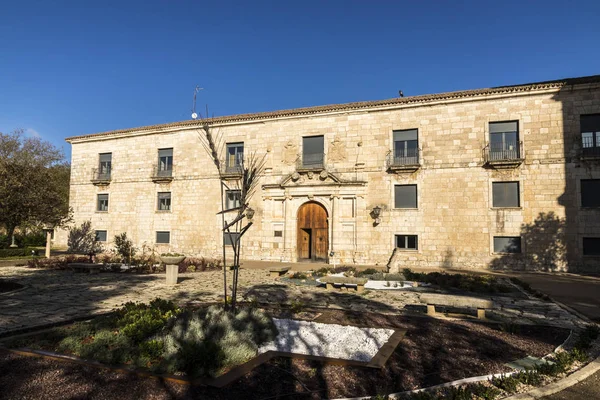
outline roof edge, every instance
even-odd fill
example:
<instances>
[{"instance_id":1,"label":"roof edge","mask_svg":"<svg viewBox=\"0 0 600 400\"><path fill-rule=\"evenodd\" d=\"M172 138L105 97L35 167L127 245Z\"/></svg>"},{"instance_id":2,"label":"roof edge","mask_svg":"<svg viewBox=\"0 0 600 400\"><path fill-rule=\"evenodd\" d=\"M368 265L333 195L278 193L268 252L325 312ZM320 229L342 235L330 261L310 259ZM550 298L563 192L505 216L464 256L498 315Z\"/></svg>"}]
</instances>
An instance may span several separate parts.
<instances>
[{"instance_id":1,"label":"roof edge","mask_svg":"<svg viewBox=\"0 0 600 400\"><path fill-rule=\"evenodd\" d=\"M254 113L240 114L196 120L187 120L155 125L144 126L69 137L64 140L70 142L88 139L98 139L105 136L112 136L131 133L151 133L163 130L167 130L180 128L187 129L199 128L204 124L217 124L247 122L254 122L267 119L301 116L317 115L329 112L354 111L376 107L421 103L427 103L435 101L474 98L497 94L509 94L552 89L559 89L566 86L600 83L600 75L562 79L525 84L459 91L378 100L327 105Z\"/></svg>"}]
</instances>

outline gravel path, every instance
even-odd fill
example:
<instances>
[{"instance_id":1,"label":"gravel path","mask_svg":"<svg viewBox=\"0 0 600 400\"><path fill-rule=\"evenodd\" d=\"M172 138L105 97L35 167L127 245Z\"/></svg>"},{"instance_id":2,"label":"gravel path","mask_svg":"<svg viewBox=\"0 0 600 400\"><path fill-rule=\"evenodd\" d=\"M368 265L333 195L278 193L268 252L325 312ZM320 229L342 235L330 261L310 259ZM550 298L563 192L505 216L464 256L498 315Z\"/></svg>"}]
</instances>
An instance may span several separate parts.
<instances>
[{"instance_id":1,"label":"gravel path","mask_svg":"<svg viewBox=\"0 0 600 400\"><path fill-rule=\"evenodd\" d=\"M284 319L273 319L279 333L274 341L261 346L258 351L262 353L269 351L280 351L284 352L350 360L369 362L394 333L394 329L361 328L350 326Z\"/></svg>"}]
</instances>

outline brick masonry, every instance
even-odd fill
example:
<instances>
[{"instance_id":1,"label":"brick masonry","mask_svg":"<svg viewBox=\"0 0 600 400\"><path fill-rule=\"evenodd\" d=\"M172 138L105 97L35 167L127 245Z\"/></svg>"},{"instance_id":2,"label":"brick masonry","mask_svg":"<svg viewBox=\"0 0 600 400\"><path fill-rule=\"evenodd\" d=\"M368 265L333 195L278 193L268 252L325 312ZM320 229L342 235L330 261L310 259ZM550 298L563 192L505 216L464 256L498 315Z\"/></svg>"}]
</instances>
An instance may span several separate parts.
<instances>
[{"instance_id":1,"label":"brick masonry","mask_svg":"<svg viewBox=\"0 0 600 400\"><path fill-rule=\"evenodd\" d=\"M600 179L599 162L580 160L580 114L600 113L600 84L583 84L439 101L428 101L391 106L225 123L213 127L229 142L244 142L245 153L265 154L267 169L260 189L251 200L255 223L243 240L244 259L296 262L296 217L299 207L307 201L320 202L329 215L329 246L336 253L329 262L389 265L392 271L406 267L561 269L582 271L600 268L600 258L582 255L582 237L600 237L600 209L581 209L580 179ZM124 231L140 246L147 246L159 252L174 251L213 257L221 253L220 188L216 169L202 145L201 130L189 126L72 138L71 202L77 223L91 219L94 229L107 230L109 239ZM489 122L519 120L519 135L525 155L523 164L497 170L486 165L483 150L489 140ZM386 167L386 158L393 148L393 130L418 129L421 167L414 171L390 173ZM295 160L302 154L302 136L324 135L327 173L297 173ZM520 185L520 208L492 208L492 181L518 181ZM157 161L157 149L173 147L174 158L173 182L160 184L150 180ZM394 209L394 188L395 184L417 184L418 204L416 209ZM108 186L96 186L91 183L92 171L98 164L98 153L112 152L112 180ZM493 254L493 236L521 236L523 253L519 255ZM394 251L396 234L418 235L418 251ZM172 192L172 212L157 212L157 192ZM98 193L109 193L109 212L95 212ZM170 245L155 244L155 231L171 231ZM380 223L375 224L370 212L376 205L382 208ZM57 235L57 243L66 245L66 232ZM273 235L281 229L282 237Z\"/></svg>"}]
</instances>

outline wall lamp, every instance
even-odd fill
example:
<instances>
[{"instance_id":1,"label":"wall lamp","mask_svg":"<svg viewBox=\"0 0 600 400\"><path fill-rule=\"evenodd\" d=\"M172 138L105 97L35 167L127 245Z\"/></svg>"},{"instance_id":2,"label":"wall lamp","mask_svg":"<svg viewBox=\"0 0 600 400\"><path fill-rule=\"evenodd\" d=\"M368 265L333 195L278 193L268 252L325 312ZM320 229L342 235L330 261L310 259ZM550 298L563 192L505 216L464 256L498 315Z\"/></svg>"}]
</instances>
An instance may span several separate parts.
<instances>
[{"instance_id":1,"label":"wall lamp","mask_svg":"<svg viewBox=\"0 0 600 400\"><path fill-rule=\"evenodd\" d=\"M246 211L247 218L250 220L253 219L255 212L255 210L249 207L248 207Z\"/></svg>"},{"instance_id":2,"label":"wall lamp","mask_svg":"<svg viewBox=\"0 0 600 400\"><path fill-rule=\"evenodd\" d=\"M380 217L381 215L381 211L382 211L381 207L377 206L375 206L372 210L371 215L374 220L374 224L376 225L380 223L381 221Z\"/></svg>"}]
</instances>

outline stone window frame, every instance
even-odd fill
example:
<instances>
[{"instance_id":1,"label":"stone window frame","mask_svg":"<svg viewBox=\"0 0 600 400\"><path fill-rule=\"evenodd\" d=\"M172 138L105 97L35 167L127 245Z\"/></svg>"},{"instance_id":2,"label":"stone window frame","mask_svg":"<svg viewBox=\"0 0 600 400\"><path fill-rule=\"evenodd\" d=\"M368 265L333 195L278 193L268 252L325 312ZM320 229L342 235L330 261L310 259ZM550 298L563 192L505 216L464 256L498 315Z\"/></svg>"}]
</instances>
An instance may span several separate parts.
<instances>
[{"instance_id":1,"label":"stone window frame","mask_svg":"<svg viewBox=\"0 0 600 400\"><path fill-rule=\"evenodd\" d=\"M516 121L518 125L518 141L520 145L520 151L522 150L520 156L521 160L525 158L526 150L526 143L525 139L526 133L529 133L529 124L524 121L524 114L520 113L494 113L492 114L487 114L484 124L483 131L484 136L483 139L484 146L481 148L485 148L490 145L490 123L505 122L509 122ZM527 116L531 116L528 113Z\"/></svg>"},{"instance_id":2,"label":"stone window frame","mask_svg":"<svg viewBox=\"0 0 600 400\"><path fill-rule=\"evenodd\" d=\"M580 242L580 246L581 256L587 259L588 258L600 258L600 255L590 254L584 254L584 239L596 239L600 240L600 236L596 235L589 235L583 236L582 234Z\"/></svg>"},{"instance_id":3,"label":"stone window frame","mask_svg":"<svg viewBox=\"0 0 600 400\"><path fill-rule=\"evenodd\" d=\"M490 210L500 210L504 209L513 210L522 210L524 201L524 181L522 177L514 179L495 178L489 179L488 196L488 202ZM519 207L494 207L493 202L493 183L511 183L513 182L518 183L519 189Z\"/></svg>"},{"instance_id":4,"label":"stone window frame","mask_svg":"<svg viewBox=\"0 0 600 400\"><path fill-rule=\"evenodd\" d=\"M172 244L171 231L167 231L165 230L163 231L155 231L155 244L159 245ZM159 242L158 239L159 233L163 233L161 234L167 233L168 235L168 241L166 242Z\"/></svg>"},{"instance_id":5,"label":"stone window frame","mask_svg":"<svg viewBox=\"0 0 600 400\"><path fill-rule=\"evenodd\" d=\"M526 253L525 243L522 236L520 232L516 233L508 232L501 233L494 233L490 234L490 254L497 256L518 256ZM516 253L504 252L495 252L494 237L516 237L520 238L520 252Z\"/></svg>"},{"instance_id":6,"label":"stone window frame","mask_svg":"<svg viewBox=\"0 0 600 400\"><path fill-rule=\"evenodd\" d=\"M298 152L301 163L305 162L304 161L303 159L304 155L304 140L305 138L314 137L323 137L323 163L326 164L327 157L328 151L327 153L328 145L328 135L324 133L308 133L301 136L300 139L299 152Z\"/></svg>"},{"instance_id":7,"label":"stone window frame","mask_svg":"<svg viewBox=\"0 0 600 400\"><path fill-rule=\"evenodd\" d=\"M418 210L419 208L419 185L416 183L394 183L393 186L393 202L392 200L393 207L391 207L395 210ZM415 188L415 199L416 207L396 207L396 187L399 186L414 186Z\"/></svg>"},{"instance_id":8,"label":"stone window frame","mask_svg":"<svg viewBox=\"0 0 600 400\"><path fill-rule=\"evenodd\" d=\"M388 208L392 212L412 212L419 211L420 209L421 196L419 195L420 189L420 183L414 180L407 181L409 182L403 181L405 182L392 181L389 194L389 202L388 204L392 205ZM412 185L416 186L417 196L416 202L417 208L395 208L395 186L407 186Z\"/></svg>"},{"instance_id":9,"label":"stone window frame","mask_svg":"<svg viewBox=\"0 0 600 400\"><path fill-rule=\"evenodd\" d=\"M97 242L101 242L105 243L108 242L108 232L109 231L100 229L101 230L95 230L95 241ZM105 238L106 239L102 240L98 239L98 233L100 232L104 232Z\"/></svg>"},{"instance_id":10,"label":"stone window frame","mask_svg":"<svg viewBox=\"0 0 600 400\"><path fill-rule=\"evenodd\" d=\"M423 246L422 247L421 236L419 233L411 232L401 231L399 232L394 232L391 238L392 245L392 249L399 249L399 251L408 253L417 254L421 254ZM417 249L408 249L396 247L396 237L400 235L405 236L416 236L417 240Z\"/></svg>"},{"instance_id":11,"label":"stone window frame","mask_svg":"<svg viewBox=\"0 0 600 400\"><path fill-rule=\"evenodd\" d=\"M227 189L229 190L225 190L224 195L225 197L224 201L225 209L228 210L234 209L241 206L241 190L239 189ZM231 193L237 193L239 194L238 198L234 199L232 204L231 202L230 204L229 195ZM236 205L237 202L237 207Z\"/></svg>"},{"instance_id":12,"label":"stone window frame","mask_svg":"<svg viewBox=\"0 0 600 400\"><path fill-rule=\"evenodd\" d=\"M108 193L97 193L96 197L95 212L98 213L108 213L110 210L110 194ZM102 210L98 208L100 208L100 196L105 196L103 195L107 196L106 199L107 204L106 205L106 210Z\"/></svg>"},{"instance_id":13,"label":"stone window frame","mask_svg":"<svg viewBox=\"0 0 600 400\"><path fill-rule=\"evenodd\" d=\"M168 213L172 212L172 192L170 191L160 191L162 192L157 192L156 199L157 199L156 212L163 213ZM160 207L161 195L167 194L166 193L170 194L169 195L168 200L169 198L169 208L167 209L161 209Z\"/></svg>"}]
</instances>

